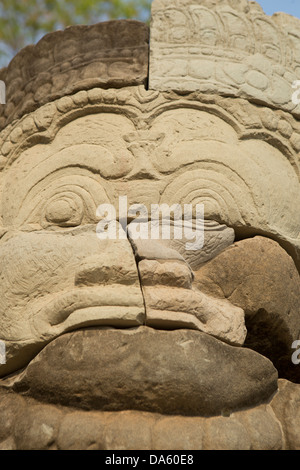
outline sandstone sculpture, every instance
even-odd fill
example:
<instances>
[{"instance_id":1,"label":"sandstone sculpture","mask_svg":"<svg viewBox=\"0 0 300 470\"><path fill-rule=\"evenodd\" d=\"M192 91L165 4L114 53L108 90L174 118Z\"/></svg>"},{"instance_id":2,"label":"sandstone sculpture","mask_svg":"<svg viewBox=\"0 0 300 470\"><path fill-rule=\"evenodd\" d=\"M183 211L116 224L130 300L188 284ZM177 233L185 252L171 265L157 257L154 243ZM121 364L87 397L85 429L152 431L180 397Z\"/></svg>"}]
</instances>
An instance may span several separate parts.
<instances>
[{"instance_id":1,"label":"sandstone sculpture","mask_svg":"<svg viewBox=\"0 0 300 470\"><path fill-rule=\"evenodd\" d=\"M299 79L300 61L300 36L298 19L282 14L275 14L272 18L265 15L262 9L257 3L244 0L237 2L204 0L200 2L188 0L162 0L154 2L152 10L152 25L150 49L151 53L150 66L150 88L160 90L192 91L197 90L225 95L243 97L255 103L270 105L290 112L299 118L300 114L300 105L295 105L291 99L291 83Z\"/></svg>"},{"instance_id":2,"label":"sandstone sculpture","mask_svg":"<svg viewBox=\"0 0 300 470\"><path fill-rule=\"evenodd\" d=\"M173 2L154 0L150 33L147 26L135 21L114 21L86 27L73 27L46 36L35 46L24 48L0 74L7 87L7 104L0 107L0 339L6 346L6 364L0 364L0 449L64 449L187 450L202 449L262 450L300 449L299 434L300 366L292 362L292 344L300 338L300 108L291 101L293 81L300 79L300 20L280 13L269 19L255 2L235 0L177 0ZM141 204L149 216L153 204L204 205L204 248L189 251L185 238L135 239L136 230L149 231L149 222L137 211ZM100 239L96 229L101 218L97 209L104 204L111 204L120 223L119 239ZM133 211L125 224L119 201L124 195Z\"/></svg>"}]
</instances>

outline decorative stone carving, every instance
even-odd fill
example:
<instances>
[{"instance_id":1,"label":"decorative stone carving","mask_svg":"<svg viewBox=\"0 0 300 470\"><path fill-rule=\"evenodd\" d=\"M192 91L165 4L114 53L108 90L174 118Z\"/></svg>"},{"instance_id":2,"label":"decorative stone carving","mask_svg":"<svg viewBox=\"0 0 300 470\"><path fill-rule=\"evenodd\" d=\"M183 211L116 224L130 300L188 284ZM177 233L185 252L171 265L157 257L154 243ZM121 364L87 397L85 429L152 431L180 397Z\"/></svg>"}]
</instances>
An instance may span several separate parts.
<instances>
[{"instance_id":1,"label":"decorative stone carving","mask_svg":"<svg viewBox=\"0 0 300 470\"><path fill-rule=\"evenodd\" d=\"M263 405L226 416L221 416L206 418L201 417L169 416L156 413L132 411L110 412L71 410L67 407L58 408L53 405L42 404L35 400L29 400L14 394L1 391L0 409L1 429L5 429L3 435L7 438L0 444L1 449L12 450L20 449L31 450L175 450L283 450L285 446L285 440L281 425L270 405ZM283 401L286 396L283 390L282 395ZM289 423L287 415L286 423L287 427Z\"/></svg>"},{"instance_id":2,"label":"decorative stone carving","mask_svg":"<svg viewBox=\"0 0 300 470\"><path fill-rule=\"evenodd\" d=\"M117 87L121 86L145 84L147 79L148 67L149 28L145 24L132 20L119 20L100 23L88 26L81 25L46 35L34 46L28 46L18 53L8 66L0 71L0 79L6 83L6 93L7 107L0 106L0 129L15 120L32 111L42 105L58 98L72 94L77 91L89 89L93 87Z\"/></svg>"},{"instance_id":3,"label":"decorative stone carving","mask_svg":"<svg viewBox=\"0 0 300 470\"><path fill-rule=\"evenodd\" d=\"M178 259L185 260L192 269L196 271L208 261L228 247L232 245L235 239L235 233L234 229L218 223L212 220L203 220L204 240L203 246L201 250L193 250L187 249L187 244L191 241L184 235L184 229L180 239L176 239L171 236L169 240L164 240L160 235L159 243L154 240L130 240L134 246L136 253L139 259L143 259L147 258L152 259L169 259ZM174 221L170 219L158 223L160 231L164 230L161 223L170 226L170 235L174 229ZM192 232L196 232L196 225L193 220L191 227ZM148 227L147 230L151 234L151 222L147 222ZM130 235L131 231L129 226L128 234Z\"/></svg>"},{"instance_id":4,"label":"decorative stone carving","mask_svg":"<svg viewBox=\"0 0 300 470\"><path fill-rule=\"evenodd\" d=\"M150 52L150 89L165 91L172 89L183 92L199 90L208 93L247 98L253 102L270 106L292 112L295 116L300 117L300 105L292 103L293 83L300 79L300 20L283 13L268 17L257 3L246 0L222 0L217 2L213 0L175 0L171 3L167 0L155 0L152 4L152 18Z\"/></svg>"},{"instance_id":5,"label":"decorative stone carving","mask_svg":"<svg viewBox=\"0 0 300 470\"><path fill-rule=\"evenodd\" d=\"M12 386L15 391L27 390L26 394L43 401L45 396L52 403L92 410L115 411L131 409L171 414L210 416L228 413L246 407L254 406L270 398L277 389L277 371L267 359L251 350L229 346L203 333L178 329L174 331L161 331L146 327L122 331L118 329L94 329L67 333L53 341L41 351ZM218 361L222 356L222 369L218 368Z\"/></svg>"},{"instance_id":6,"label":"decorative stone carving","mask_svg":"<svg viewBox=\"0 0 300 470\"><path fill-rule=\"evenodd\" d=\"M0 338L6 345L7 363L0 365L0 449L154 449L234 449L298 449L297 407L300 381L296 363L291 366L292 344L300 331L299 290L300 254L300 133L299 110L286 101L285 85L277 87L278 77L286 83L298 76L297 20L280 15L268 19L254 3L231 1L178 2L172 8L160 1L154 2L150 62L150 89L146 89L148 56L148 27L136 22L115 22L89 27L73 27L46 37L37 45L19 53L7 69L0 71L0 78L30 73L31 80L20 97L11 86L6 105L1 108L0 157ZM136 239L133 234L149 219L153 205L204 205L204 221L199 222L194 211L191 228L204 224L204 248L187 249L187 239ZM175 49L183 54L191 32L195 33L184 63L176 63L179 80L172 82L166 67ZM152 72L157 66L155 52L160 41L171 45L160 63L167 82L154 84ZM39 50L51 70L52 90L32 96L32 87L45 83L45 64L37 59ZM189 54L193 56L191 70L202 71L195 88L184 88ZM86 48L92 36L93 46L108 45L106 53L100 47L95 63ZM260 74L269 72L270 86L285 98L269 94ZM107 239L99 237L98 223L107 223ZM133 210L124 218L121 196ZM108 235L115 222L119 237L113 240ZM98 210L104 204L113 209L109 216ZM58 53L62 38L69 38L63 53ZM62 77L65 70L69 78L67 87ZM220 49L219 62L211 60ZM121 55L123 67L114 65ZM60 72L55 76L55 64L59 64ZM216 81L208 82L215 72Z\"/></svg>"},{"instance_id":7,"label":"decorative stone carving","mask_svg":"<svg viewBox=\"0 0 300 470\"><path fill-rule=\"evenodd\" d=\"M85 230L72 230L65 233L45 232L41 231L27 232L18 231L7 241L5 235L1 241L1 287L3 294L1 301L1 338L6 343L6 364L1 366L1 376L24 367L45 344L68 330L91 325L106 325L126 327L144 324L144 305L135 262L128 240L104 241L98 240L92 227ZM18 291L13 290L16 285L22 285Z\"/></svg>"},{"instance_id":8,"label":"decorative stone carving","mask_svg":"<svg viewBox=\"0 0 300 470\"><path fill-rule=\"evenodd\" d=\"M205 294L193 286L193 274L190 267L180 256L176 251L169 248L160 241L150 240L132 240L131 227L129 227L128 234L137 259L139 275L144 298L146 318L146 325L156 328L168 329L179 328L191 328L207 333L232 345L243 345L246 337L245 318L244 310L223 299L217 299Z\"/></svg>"},{"instance_id":9,"label":"decorative stone carving","mask_svg":"<svg viewBox=\"0 0 300 470\"><path fill-rule=\"evenodd\" d=\"M300 221L298 214L300 199L299 185L300 165L298 156L300 148L300 123L289 114L253 105L242 100L192 93L185 97L172 93L147 92L141 87L125 88L118 90L107 90L95 89L80 92L48 104L2 131L1 162L9 168L22 152L32 163L43 152L45 160L56 152L61 152L57 160L71 162L74 157L75 146L80 161L86 153L90 161L97 160L95 169L101 176L101 188L94 207L106 201L115 205L118 216L119 196L127 195L129 205L142 202L150 210L151 204L204 204L206 218L233 228L241 236L263 233L279 241L292 256L296 264L300 268ZM6 171L6 184L10 191L4 191L4 223L20 210L18 201L24 197L26 187L21 188L9 180L10 173L14 182L23 178L22 163L18 163L20 177L16 171ZM98 147L105 148L104 158L97 158ZM120 166L114 163L115 153L120 153ZM105 134L96 133L100 126L106 126ZM70 147L70 134L75 136ZM95 223L95 216L86 219Z\"/></svg>"}]
</instances>

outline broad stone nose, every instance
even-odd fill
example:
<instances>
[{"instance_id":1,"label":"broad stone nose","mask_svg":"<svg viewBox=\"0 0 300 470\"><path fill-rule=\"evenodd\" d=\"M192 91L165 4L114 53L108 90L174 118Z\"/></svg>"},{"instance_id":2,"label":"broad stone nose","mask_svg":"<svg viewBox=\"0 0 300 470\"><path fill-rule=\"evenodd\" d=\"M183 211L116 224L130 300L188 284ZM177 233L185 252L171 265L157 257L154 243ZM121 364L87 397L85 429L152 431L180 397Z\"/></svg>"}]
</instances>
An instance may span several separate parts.
<instances>
[{"instance_id":1,"label":"broad stone nose","mask_svg":"<svg viewBox=\"0 0 300 470\"><path fill-rule=\"evenodd\" d=\"M226 300L218 299L202 293L193 285L194 275L189 265L180 253L160 240L140 240L133 237L132 225L130 225L128 233L135 255L138 266L140 280L143 293L146 315L146 325L157 329L174 329L181 328L198 330L214 336L227 343L240 346L244 344L247 332L245 325L245 314L243 309L235 306Z\"/></svg>"},{"instance_id":2,"label":"broad stone nose","mask_svg":"<svg viewBox=\"0 0 300 470\"><path fill-rule=\"evenodd\" d=\"M121 241L128 244L127 251L125 247L116 250L110 249L100 254L96 254L85 259L75 273L75 285L79 287L81 286L112 285L116 284L127 285L139 285L137 270L136 264L128 240Z\"/></svg>"}]
</instances>

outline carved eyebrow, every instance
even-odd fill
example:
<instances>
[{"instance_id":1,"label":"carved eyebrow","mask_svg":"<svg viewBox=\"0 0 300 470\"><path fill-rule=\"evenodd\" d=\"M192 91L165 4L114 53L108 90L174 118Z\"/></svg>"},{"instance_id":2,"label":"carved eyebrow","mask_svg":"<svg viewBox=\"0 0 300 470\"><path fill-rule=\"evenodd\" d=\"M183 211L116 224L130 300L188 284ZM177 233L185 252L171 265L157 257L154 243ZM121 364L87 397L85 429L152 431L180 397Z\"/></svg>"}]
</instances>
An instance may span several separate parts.
<instances>
[{"instance_id":1,"label":"carved eyebrow","mask_svg":"<svg viewBox=\"0 0 300 470\"><path fill-rule=\"evenodd\" d=\"M14 192L14 187L11 192L7 191L3 206L2 207L5 225L9 225L14 221L19 221L16 223L24 223L25 220L38 209L40 202L43 203L51 197L57 192L65 191L77 193L84 199L84 196L92 198L95 204L95 211L97 206L96 201L100 198L108 199L107 193L104 185L97 175L85 168L74 167L74 171L65 172L63 168L56 168L52 173L44 175L39 175L39 179L28 178L25 184L22 185L22 191ZM23 211L27 206L28 210Z\"/></svg>"},{"instance_id":2,"label":"carved eyebrow","mask_svg":"<svg viewBox=\"0 0 300 470\"><path fill-rule=\"evenodd\" d=\"M26 166L22 168L22 163L19 168L22 172L22 178L23 184L29 183L31 187L48 177L49 177L59 171L70 168L81 168L96 174L101 174L101 170L107 167L109 163L114 161L116 149L106 147L108 146L97 144L84 144L77 144L63 148L45 156L42 160L35 162L30 166L25 162ZM32 156L29 154L28 159Z\"/></svg>"}]
</instances>

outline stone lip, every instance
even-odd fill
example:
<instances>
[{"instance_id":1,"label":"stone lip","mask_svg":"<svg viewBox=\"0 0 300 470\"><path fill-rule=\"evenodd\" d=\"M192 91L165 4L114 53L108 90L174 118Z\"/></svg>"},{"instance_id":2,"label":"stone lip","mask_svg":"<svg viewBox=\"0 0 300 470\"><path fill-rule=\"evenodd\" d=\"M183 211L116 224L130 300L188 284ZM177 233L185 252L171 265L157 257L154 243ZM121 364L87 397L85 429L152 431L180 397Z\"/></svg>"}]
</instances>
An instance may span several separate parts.
<instances>
[{"instance_id":1,"label":"stone lip","mask_svg":"<svg viewBox=\"0 0 300 470\"><path fill-rule=\"evenodd\" d=\"M164 331L152 329L148 327L139 327L126 330L93 328L66 333L48 344L36 357L19 376L5 383L16 392L44 402L68 406L86 410L120 411L129 409L167 414L177 414L189 416L217 416L252 407L269 401L277 390L277 371L269 360L255 352L247 349L230 346L204 333L187 330Z\"/></svg>"},{"instance_id":2,"label":"stone lip","mask_svg":"<svg viewBox=\"0 0 300 470\"><path fill-rule=\"evenodd\" d=\"M35 45L28 46L23 49L15 56L7 67L0 70L0 79L6 83L6 106L0 106L0 130L13 121L47 103L59 98L81 90L86 90L96 87L107 88L112 87L117 88L127 86L143 85L147 82L148 71L149 27L144 23L134 20L114 20L87 26L83 25L71 26L62 31L57 31L46 35Z\"/></svg>"}]
</instances>

